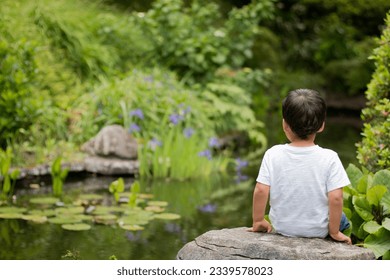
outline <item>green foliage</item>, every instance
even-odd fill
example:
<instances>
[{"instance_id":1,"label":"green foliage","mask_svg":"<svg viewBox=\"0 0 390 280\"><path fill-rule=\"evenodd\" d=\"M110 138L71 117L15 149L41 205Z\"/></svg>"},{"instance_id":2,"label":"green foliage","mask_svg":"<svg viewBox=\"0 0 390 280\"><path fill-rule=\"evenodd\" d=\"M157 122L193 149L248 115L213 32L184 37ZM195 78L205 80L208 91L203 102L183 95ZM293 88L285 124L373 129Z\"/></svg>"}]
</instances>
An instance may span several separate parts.
<instances>
[{"instance_id":1,"label":"green foliage","mask_svg":"<svg viewBox=\"0 0 390 280\"><path fill-rule=\"evenodd\" d=\"M11 172L9 172L11 165L13 155L12 150L9 146L5 151L0 148L0 176L2 176L2 191L1 198L5 199L9 196L13 194L13 190L17 179L20 173L20 170L16 169L15 169Z\"/></svg>"},{"instance_id":2,"label":"green foliage","mask_svg":"<svg viewBox=\"0 0 390 280\"><path fill-rule=\"evenodd\" d=\"M223 21L217 5L212 2L193 0L187 8L182 0L159 0L154 2L152 8L145 13L139 13L136 20L153 45L153 57L159 62L177 71L180 75L196 77L208 77L220 66L242 67L245 61L252 58L252 48L257 31L259 21L270 18L273 11L272 0L254 1L240 9L235 8L230 12L227 20Z\"/></svg>"},{"instance_id":3,"label":"green foliage","mask_svg":"<svg viewBox=\"0 0 390 280\"><path fill-rule=\"evenodd\" d=\"M135 208L136 206L137 198L140 191L140 185L139 181L135 181L131 186L131 193L129 197L129 201L128 203L131 208Z\"/></svg>"},{"instance_id":4,"label":"green foliage","mask_svg":"<svg viewBox=\"0 0 390 280\"><path fill-rule=\"evenodd\" d=\"M363 138L361 142L357 144L358 150L358 158L360 163L367 168L374 172L378 170L390 168L390 106L389 96L390 86L390 66L389 62L390 56L390 14L387 14L386 26L379 41L379 46L373 52L372 58L375 62L376 69L369 84L366 93L367 101L367 106L362 112L362 118L365 122L362 134Z\"/></svg>"},{"instance_id":5,"label":"green foliage","mask_svg":"<svg viewBox=\"0 0 390 280\"><path fill-rule=\"evenodd\" d=\"M36 82L36 74L35 47L33 42L24 40L16 40L4 30L2 19L0 19L0 111L0 147L5 147L6 142L21 134L31 126L39 113L39 100L38 96L34 95L32 91L33 86Z\"/></svg>"},{"instance_id":6,"label":"green foliage","mask_svg":"<svg viewBox=\"0 0 390 280\"><path fill-rule=\"evenodd\" d=\"M53 193L55 197L61 197L62 195L64 182L68 174L69 170L68 168L62 169L61 165L62 157L60 157L60 156L56 158L52 164L51 169L52 185Z\"/></svg>"},{"instance_id":7,"label":"green foliage","mask_svg":"<svg viewBox=\"0 0 390 280\"><path fill-rule=\"evenodd\" d=\"M120 195L120 193L124 192L124 189L125 187L123 178L118 178L118 179L112 182L109 186L109 192L112 193L116 202L119 203Z\"/></svg>"},{"instance_id":8,"label":"green foliage","mask_svg":"<svg viewBox=\"0 0 390 280\"><path fill-rule=\"evenodd\" d=\"M362 171L351 163L346 170L352 184L344 188L344 202L345 212L352 225L352 234L357 242L363 242L363 246L372 250L377 258L383 257L386 254L384 258L389 254L390 246L390 170L380 170L374 174L365 169Z\"/></svg>"}]
</instances>

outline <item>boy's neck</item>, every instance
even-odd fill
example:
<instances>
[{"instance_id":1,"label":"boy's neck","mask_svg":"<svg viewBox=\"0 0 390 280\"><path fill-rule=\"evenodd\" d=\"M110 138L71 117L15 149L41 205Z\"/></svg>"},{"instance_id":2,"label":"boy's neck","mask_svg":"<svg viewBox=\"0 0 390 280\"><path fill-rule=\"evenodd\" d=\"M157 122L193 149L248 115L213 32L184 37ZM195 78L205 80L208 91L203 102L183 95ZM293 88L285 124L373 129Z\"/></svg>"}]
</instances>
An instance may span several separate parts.
<instances>
[{"instance_id":1,"label":"boy's neck","mask_svg":"<svg viewBox=\"0 0 390 280\"><path fill-rule=\"evenodd\" d=\"M316 145L314 142L316 134L313 134L308 136L308 139L302 139L298 137L292 137L292 139L290 139L290 146L299 147L308 147Z\"/></svg>"}]
</instances>

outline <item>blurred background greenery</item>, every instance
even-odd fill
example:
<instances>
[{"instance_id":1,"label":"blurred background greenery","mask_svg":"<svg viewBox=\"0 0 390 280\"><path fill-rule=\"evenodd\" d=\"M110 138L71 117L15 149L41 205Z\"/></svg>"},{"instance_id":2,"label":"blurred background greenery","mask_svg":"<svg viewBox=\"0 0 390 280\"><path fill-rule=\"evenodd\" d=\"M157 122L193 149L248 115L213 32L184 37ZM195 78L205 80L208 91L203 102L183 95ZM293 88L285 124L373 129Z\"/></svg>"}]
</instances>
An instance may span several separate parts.
<instances>
[{"instance_id":1,"label":"blurred background greenery","mask_svg":"<svg viewBox=\"0 0 390 280\"><path fill-rule=\"evenodd\" d=\"M95 135L104 125L117 124L125 126L137 139L141 146L140 158L143 164L153 162L154 151L147 151L148 143L168 143L160 154L172 159L190 149L193 154L219 159L203 173L218 169L226 169L231 158L242 156L257 166L262 153L270 145L286 141L280 127L280 101L291 89L307 87L316 89L324 95L329 105L327 130L318 142L339 152L345 164L357 161L355 143L360 141L362 128L361 110L365 107L367 87L376 68L375 59L368 59L379 45L378 40L386 26L385 18L390 6L390 1L301 0L291 1L263 0L223 0L203 1L165 0L145 1L115 0L95 1L58 0L15 1L3 0L0 9L0 145L4 149L9 145L14 151L13 166L29 166L49 162L59 155L68 160L79 158L79 145ZM188 141L178 150L172 141L183 143L183 135L197 137L198 149ZM373 169L387 167L380 158L381 164L371 163ZM150 166L145 166L143 174L153 175L157 170L149 172ZM367 156L359 156L360 163L365 165ZM209 147L210 139L217 139L217 145ZM386 90L379 99L389 97ZM160 173L164 176L171 176L169 171ZM182 162L195 162L193 157ZM388 104L381 110L388 111ZM387 130L377 132L386 135Z\"/></svg>"}]
</instances>

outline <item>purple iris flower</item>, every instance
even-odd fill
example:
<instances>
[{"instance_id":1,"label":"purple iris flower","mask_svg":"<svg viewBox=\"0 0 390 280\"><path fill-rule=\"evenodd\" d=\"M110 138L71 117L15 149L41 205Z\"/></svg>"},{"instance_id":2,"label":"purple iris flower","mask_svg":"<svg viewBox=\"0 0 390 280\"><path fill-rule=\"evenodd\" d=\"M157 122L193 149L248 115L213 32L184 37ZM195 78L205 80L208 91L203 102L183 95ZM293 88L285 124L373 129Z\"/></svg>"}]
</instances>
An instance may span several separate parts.
<instances>
[{"instance_id":1,"label":"purple iris flower","mask_svg":"<svg viewBox=\"0 0 390 280\"><path fill-rule=\"evenodd\" d=\"M211 151L207 149L198 153L198 156L203 157L205 157L209 160L211 160L212 156Z\"/></svg>"},{"instance_id":2,"label":"purple iris flower","mask_svg":"<svg viewBox=\"0 0 390 280\"><path fill-rule=\"evenodd\" d=\"M242 160L239 158L237 158L236 161L236 170L240 170L245 167L248 166L248 161Z\"/></svg>"},{"instance_id":3,"label":"purple iris flower","mask_svg":"<svg viewBox=\"0 0 390 280\"><path fill-rule=\"evenodd\" d=\"M129 131L128 129L129 133L137 132L140 132L141 129L140 126L136 125L138 124L132 123L130 126Z\"/></svg>"},{"instance_id":4,"label":"purple iris flower","mask_svg":"<svg viewBox=\"0 0 390 280\"><path fill-rule=\"evenodd\" d=\"M182 116L178 114L174 113L170 115L169 118L170 122L175 125L179 123L182 119L183 121L183 116Z\"/></svg>"},{"instance_id":5,"label":"purple iris flower","mask_svg":"<svg viewBox=\"0 0 390 280\"><path fill-rule=\"evenodd\" d=\"M190 128L185 128L183 132L183 133L186 138L190 138L194 133L194 129Z\"/></svg>"},{"instance_id":6,"label":"purple iris flower","mask_svg":"<svg viewBox=\"0 0 390 280\"><path fill-rule=\"evenodd\" d=\"M217 138L215 137L211 137L209 140L209 147L216 147L216 148L220 147L220 144Z\"/></svg>"},{"instance_id":7,"label":"purple iris flower","mask_svg":"<svg viewBox=\"0 0 390 280\"><path fill-rule=\"evenodd\" d=\"M198 207L198 208L201 212L208 213L214 213L216 211L217 207L215 204L208 203L208 204Z\"/></svg>"},{"instance_id":8,"label":"purple iris flower","mask_svg":"<svg viewBox=\"0 0 390 280\"><path fill-rule=\"evenodd\" d=\"M151 139L148 143L148 146L154 151L157 147L161 147L162 146L162 142L155 138Z\"/></svg>"},{"instance_id":9,"label":"purple iris flower","mask_svg":"<svg viewBox=\"0 0 390 280\"><path fill-rule=\"evenodd\" d=\"M142 109L138 108L136 109L135 109L131 111L130 110L129 116L135 116L142 120L144 119L144 115Z\"/></svg>"}]
</instances>

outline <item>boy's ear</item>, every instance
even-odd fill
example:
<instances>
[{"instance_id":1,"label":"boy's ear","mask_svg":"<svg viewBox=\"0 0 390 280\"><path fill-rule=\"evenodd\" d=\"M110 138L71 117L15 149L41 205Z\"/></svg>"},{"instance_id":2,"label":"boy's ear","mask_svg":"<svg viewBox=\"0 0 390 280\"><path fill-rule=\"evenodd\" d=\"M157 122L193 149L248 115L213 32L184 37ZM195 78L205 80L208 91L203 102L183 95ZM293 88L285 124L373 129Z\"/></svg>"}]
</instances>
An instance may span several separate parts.
<instances>
[{"instance_id":1,"label":"boy's ear","mask_svg":"<svg viewBox=\"0 0 390 280\"><path fill-rule=\"evenodd\" d=\"M324 130L325 126L325 122L324 121L321 127L317 132L318 133L322 132Z\"/></svg>"}]
</instances>

